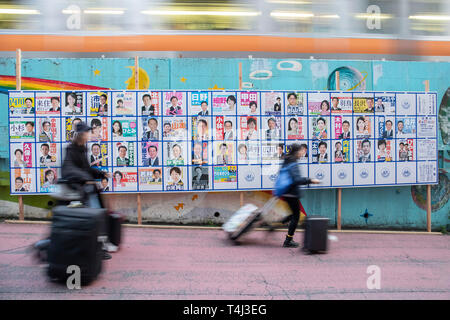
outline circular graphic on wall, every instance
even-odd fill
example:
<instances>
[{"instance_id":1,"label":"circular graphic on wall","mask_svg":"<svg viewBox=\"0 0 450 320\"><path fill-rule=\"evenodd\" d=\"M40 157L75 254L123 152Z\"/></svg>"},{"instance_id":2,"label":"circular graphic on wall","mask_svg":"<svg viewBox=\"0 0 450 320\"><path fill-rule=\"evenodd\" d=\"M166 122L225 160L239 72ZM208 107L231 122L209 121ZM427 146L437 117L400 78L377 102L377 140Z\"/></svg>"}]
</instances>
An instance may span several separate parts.
<instances>
[{"instance_id":1,"label":"circular graphic on wall","mask_svg":"<svg viewBox=\"0 0 450 320\"><path fill-rule=\"evenodd\" d=\"M351 90L366 90L366 84L365 80L369 73L365 72L361 72L353 67L344 66L336 69L329 75L327 83L327 90L336 90L336 72L339 72L340 90L346 91Z\"/></svg>"},{"instance_id":2,"label":"circular graphic on wall","mask_svg":"<svg viewBox=\"0 0 450 320\"><path fill-rule=\"evenodd\" d=\"M450 197L450 181L445 173L439 173L439 185L432 185L431 190L432 201L431 202L432 207L432 211L437 211L443 207L448 201ZM427 187L428 186L424 185L411 186L411 192L413 200L418 207L426 211L426 203Z\"/></svg>"}]
</instances>

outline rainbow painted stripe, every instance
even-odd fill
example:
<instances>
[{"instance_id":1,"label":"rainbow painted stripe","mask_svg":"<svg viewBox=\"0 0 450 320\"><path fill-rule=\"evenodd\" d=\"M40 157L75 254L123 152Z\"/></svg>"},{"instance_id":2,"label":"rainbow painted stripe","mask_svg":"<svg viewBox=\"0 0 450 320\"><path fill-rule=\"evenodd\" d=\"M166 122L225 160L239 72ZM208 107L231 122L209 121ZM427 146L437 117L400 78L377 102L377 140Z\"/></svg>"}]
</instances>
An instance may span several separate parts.
<instances>
[{"instance_id":1,"label":"rainbow painted stripe","mask_svg":"<svg viewBox=\"0 0 450 320\"><path fill-rule=\"evenodd\" d=\"M76 83L43 79L28 77L21 77L22 85L21 89L24 90L96 90L100 89L107 90L112 88L107 88ZM9 90L16 90L16 77L14 76L0 75L0 92L5 93Z\"/></svg>"}]
</instances>

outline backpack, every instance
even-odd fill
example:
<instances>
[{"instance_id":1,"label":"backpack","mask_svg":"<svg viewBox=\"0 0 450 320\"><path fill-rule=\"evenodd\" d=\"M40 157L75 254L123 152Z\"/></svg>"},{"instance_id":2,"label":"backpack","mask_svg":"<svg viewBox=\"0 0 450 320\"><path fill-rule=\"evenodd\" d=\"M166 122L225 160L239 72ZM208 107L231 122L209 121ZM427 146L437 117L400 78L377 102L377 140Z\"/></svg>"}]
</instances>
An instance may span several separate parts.
<instances>
[{"instance_id":1,"label":"backpack","mask_svg":"<svg viewBox=\"0 0 450 320\"><path fill-rule=\"evenodd\" d=\"M291 187L293 183L293 180L289 172L290 169L298 163L294 162L282 168L279 172L278 177L275 184L274 195L278 197L282 196L282 195L286 194Z\"/></svg>"}]
</instances>

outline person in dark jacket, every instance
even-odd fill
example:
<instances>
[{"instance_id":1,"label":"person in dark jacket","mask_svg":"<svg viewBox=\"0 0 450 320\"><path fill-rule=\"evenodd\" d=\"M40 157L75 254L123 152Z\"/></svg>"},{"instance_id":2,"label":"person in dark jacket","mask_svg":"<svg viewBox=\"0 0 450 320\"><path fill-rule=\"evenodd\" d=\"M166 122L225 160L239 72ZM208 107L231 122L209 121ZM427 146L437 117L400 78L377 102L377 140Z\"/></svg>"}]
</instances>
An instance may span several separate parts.
<instances>
[{"instance_id":1,"label":"person in dark jacket","mask_svg":"<svg viewBox=\"0 0 450 320\"><path fill-rule=\"evenodd\" d=\"M283 224L289 222L288 229L288 233L284 242L283 247L298 247L300 244L292 240L300 218L300 206L299 199L301 198L302 194L300 186L308 184L317 184L321 182L319 180L301 176L300 168L298 162L301 156L300 150L301 146L298 144L291 145L289 154L285 155L282 167L285 167L293 163L297 163L289 168L289 173L292 178L293 183L287 192L282 197L288 204L292 212L292 214L286 217L281 221Z\"/></svg>"}]
</instances>

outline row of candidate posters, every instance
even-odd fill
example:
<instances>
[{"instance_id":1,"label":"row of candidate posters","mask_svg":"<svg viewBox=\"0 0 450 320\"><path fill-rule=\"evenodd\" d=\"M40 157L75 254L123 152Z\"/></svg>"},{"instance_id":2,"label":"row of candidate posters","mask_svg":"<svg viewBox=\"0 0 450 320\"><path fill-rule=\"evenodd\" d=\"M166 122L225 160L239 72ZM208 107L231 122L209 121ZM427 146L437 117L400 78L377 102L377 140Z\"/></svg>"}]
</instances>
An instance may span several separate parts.
<instances>
[{"instance_id":1,"label":"row of candidate posters","mask_svg":"<svg viewBox=\"0 0 450 320\"><path fill-rule=\"evenodd\" d=\"M295 142L301 145L301 159L303 174L319 179L322 183L313 188L404 184L437 183L437 115L436 93L376 92L222 91L154 91L10 91L9 96L9 121L11 184L11 193L52 193L60 175L65 148L73 140L77 122L86 122L92 129L87 147L90 165L111 173L112 178L98 183L105 192L135 192L272 189L284 156Z\"/></svg>"}]
</instances>

